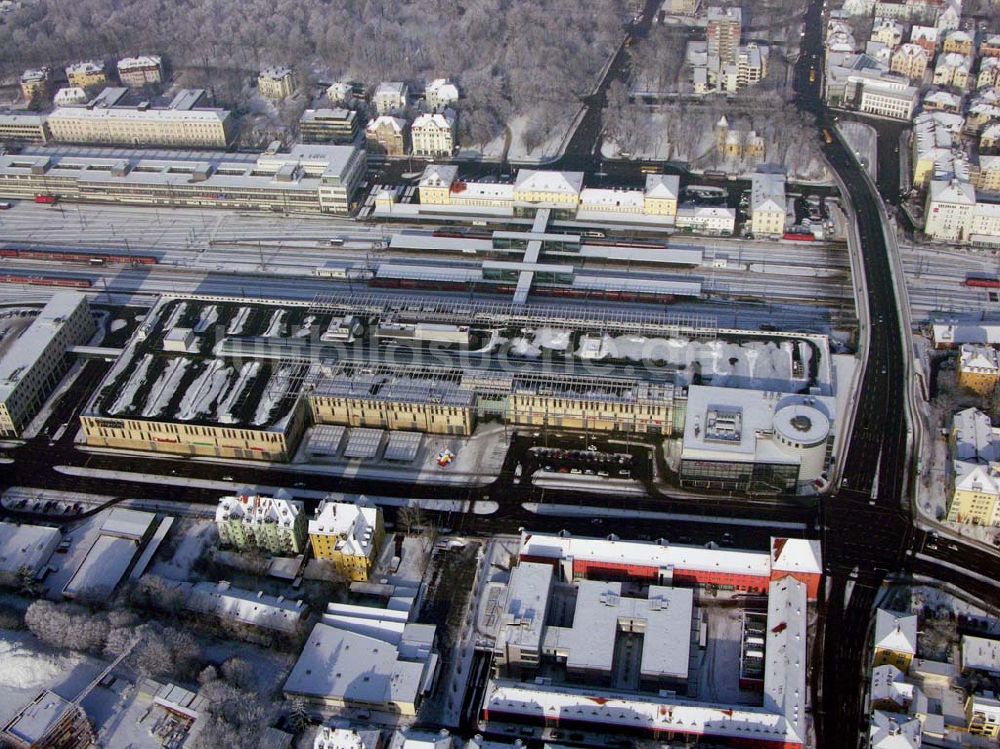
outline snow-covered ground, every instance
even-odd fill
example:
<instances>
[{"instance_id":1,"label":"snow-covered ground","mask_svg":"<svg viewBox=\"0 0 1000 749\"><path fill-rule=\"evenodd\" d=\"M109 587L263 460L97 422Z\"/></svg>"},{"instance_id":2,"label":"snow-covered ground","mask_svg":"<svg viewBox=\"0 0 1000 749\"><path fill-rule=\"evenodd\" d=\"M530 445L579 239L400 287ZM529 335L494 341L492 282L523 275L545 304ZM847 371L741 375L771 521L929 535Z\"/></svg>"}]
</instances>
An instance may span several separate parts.
<instances>
[{"instance_id":1,"label":"snow-covered ground","mask_svg":"<svg viewBox=\"0 0 1000 749\"><path fill-rule=\"evenodd\" d=\"M51 689L64 698L73 699L104 668L104 664L96 659L75 654L68 651L58 651L47 647L28 632L0 630L0 725L4 725L43 690Z\"/></svg>"},{"instance_id":2,"label":"snow-covered ground","mask_svg":"<svg viewBox=\"0 0 1000 749\"><path fill-rule=\"evenodd\" d=\"M191 580L192 566L205 549L217 541L218 537L214 521L200 520L184 520L173 527L172 531L175 546L172 556L166 560L154 562L150 569L151 573L164 578L181 581Z\"/></svg>"}]
</instances>

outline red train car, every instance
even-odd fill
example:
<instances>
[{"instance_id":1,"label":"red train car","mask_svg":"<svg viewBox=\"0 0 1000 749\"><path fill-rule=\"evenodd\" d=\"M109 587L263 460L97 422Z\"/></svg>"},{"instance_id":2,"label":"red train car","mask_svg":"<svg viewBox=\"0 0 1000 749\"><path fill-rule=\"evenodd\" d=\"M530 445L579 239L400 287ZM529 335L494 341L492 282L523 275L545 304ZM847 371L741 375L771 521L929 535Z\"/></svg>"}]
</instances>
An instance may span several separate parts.
<instances>
[{"instance_id":1,"label":"red train car","mask_svg":"<svg viewBox=\"0 0 1000 749\"><path fill-rule=\"evenodd\" d=\"M93 285L91 279L77 278L71 278L31 275L25 274L5 274L0 276L0 283L19 284L73 288L89 288Z\"/></svg>"},{"instance_id":2,"label":"red train car","mask_svg":"<svg viewBox=\"0 0 1000 749\"><path fill-rule=\"evenodd\" d=\"M58 196L46 195L36 195L34 198L34 202L38 204L42 204L51 205L56 203L58 199Z\"/></svg>"},{"instance_id":3,"label":"red train car","mask_svg":"<svg viewBox=\"0 0 1000 749\"><path fill-rule=\"evenodd\" d=\"M5 247L0 249L0 258L15 258L44 261L95 264L150 265L158 263L156 256L125 254L111 254L83 251L39 249L31 248Z\"/></svg>"},{"instance_id":4,"label":"red train car","mask_svg":"<svg viewBox=\"0 0 1000 749\"><path fill-rule=\"evenodd\" d=\"M815 237L812 233L804 232L785 232L782 239L794 241L815 241Z\"/></svg>"},{"instance_id":5,"label":"red train car","mask_svg":"<svg viewBox=\"0 0 1000 749\"><path fill-rule=\"evenodd\" d=\"M963 283L968 287L983 288L1000 288L1000 279L994 276L984 274L978 275L972 275L970 274Z\"/></svg>"}]
</instances>

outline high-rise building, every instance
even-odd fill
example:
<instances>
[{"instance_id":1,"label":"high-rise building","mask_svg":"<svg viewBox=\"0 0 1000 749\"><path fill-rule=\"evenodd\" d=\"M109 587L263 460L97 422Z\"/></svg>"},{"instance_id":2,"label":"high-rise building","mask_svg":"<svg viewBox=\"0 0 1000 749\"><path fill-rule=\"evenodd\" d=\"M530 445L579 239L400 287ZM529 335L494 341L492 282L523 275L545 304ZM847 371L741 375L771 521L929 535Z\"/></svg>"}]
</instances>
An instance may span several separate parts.
<instances>
[{"instance_id":1,"label":"high-rise building","mask_svg":"<svg viewBox=\"0 0 1000 749\"><path fill-rule=\"evenodd\" d=\"M739 7L722 8L717 6L707 8L707 26L706 31L709 57L717 56L722 64L736 64L740 39L742 14Z\"/></svg>"}]
</instances>

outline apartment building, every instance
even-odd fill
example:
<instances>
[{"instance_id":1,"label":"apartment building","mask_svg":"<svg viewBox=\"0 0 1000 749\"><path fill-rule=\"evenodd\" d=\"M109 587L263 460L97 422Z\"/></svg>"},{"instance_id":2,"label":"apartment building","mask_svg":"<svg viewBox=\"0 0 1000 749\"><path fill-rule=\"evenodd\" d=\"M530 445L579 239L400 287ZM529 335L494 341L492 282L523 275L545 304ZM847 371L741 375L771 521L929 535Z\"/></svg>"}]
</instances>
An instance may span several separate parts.
<instances>
[{"instance_id":1,"label":"apartment building","mask_svg":"<svg viewBox=\"0 0 1000 749\"><path fill-rule=\"evenodd\" d=\"M286 98L294 92L295 86L294 75L291 68L283 66L269 66L260 70L258 77L258 91L262 97L273 100L278 100Z\"/></svg>"},{"instance_id":2,"label":"apartment building","mask_svg":"<svg viewBox=\"0 0 1000 749\"><path fill-rule=\"evenodd\" d=\"M24 111L13 111L11 112L0 112L0 143L46 143L51 137L49 132L45 115Z\"/></svg>"},{"instance_id":3,"label":"apartment building","mask_svg":"<svg viewBox=\"0 0 1000 749\"><path fill-rule=\"evenodd\" d=\"M785 174L778 170L757 170L752 175L750 209L751 223L750 228L754 235L759 237L781 235L785 229L786 220L785 197Z\"/></svg>"},{"instance_id":4,"label":"apartment building","mask_svg":"<svg viewBox=\"0 0 1000 749\"><path fill-rule=\"evenodd\" d=\"M366 146L369 152L393 157L406 155L409 149L409 138L410 130L409 125L404 119L387 115L380 115L369 122L365 130L366 140Z\"/></svg>"},{"instance_id":5,"label":"apartment building","mask_svg":"<svg viewBox=\"0 0 1000 749\"><path fill-rule=\"evenodd\" d=\"M1000 80L1000 58L995 57L981 58L979 72L976 78L976 86L977 90L995 86Z\"/></svg>"},{"instance_id":6,"label":"apartment building","mask_svg":"<svg viewBox=\"0 0 1000 749\"><path fill-rule=\"evenodd\" d=\"M646 175L642 211L645 215L675 217L677 211L679 191L679 177L675 175Z\"/></svg>"},{"instance_id":7,"label":"apartment building","mask_svg":"<svg viewBox=\"0 0 1000 749\"><path fill-rule=\"evenodd\" d=\"M327 109L306 109L299 121L300 137L303 143L336 144L346 144L353 143L359 131L357 112L343 108Z\"/></svg>"},{"instance_id":8,"label":"apartment building","mask_svg":"<svg viewBox=\"0 0 1000 749\"><path fill-rule=\"evenodd\" d=\"M413 154L417 156L436 157L450 157L454 151L455 125L455 116L449 109L443 113L421 114L415 119L411 127L411 141Z\"/></svg>"},{"instance_id":9,"label":"apartment building","mask_svg":"<svg viewBox=\"0 0 1000 749\"><path fill-rule=\"evenodd\" d=\"M953 86L960 89L966 89L970 82L971 62L969 57L956 53L949 53L940 55L934 69L932 84L938 86Z\"/></svg>"},{"instance_id":10,"label":"apartment building","mask_svg":"<svg viewBox=\"0 0 1000 749\"><path fill-rule=\"evenodd\" d=\"M948 519L953 522L961 522L990 526L1000 524L1000 509L997 504L1000 497L1000 465L997 461L1000 456L1000 429L993 427L987 414L974 408L968 408L953 415L950 443L954 474L954 486L948 509Z\"/></svg>"},{"instance_id":11,"label":"apartment building","mask_svg":"<svg viewBox=\"0 0 1000 749\"><path fill-rule=\"evenodd\" d=\"M681 229L685 229L695 232L719 236L731 236L735 230L736 213L734 209L722 206L707 206L703 205L693 206L682 205L678 208L676 216L676 226Z\"/></svg>"},{"instance_id":12,"label":"apartment building","mask_svg":"<svg viewBox=\"0 0 1000 749\"><path fill-rule=\"evenodd\" d=\"M904 29L902 24L898 20L891 18L875 17L873 27L869 39L870 41L879 42L893 49L902 43Z\"/></svg>"},{"instance_id":13,"label":"apartment building","mask_svg":"<svg viewBox=\"0 0 1000 749\"><path fill-rule=\"evenodd\" d=\"M979 46L979 54L981 58L995 58L1000 57L1000 34L991 34L983 37Z\"/></svg>"},{"instance_id":14,"label":"apartment building","mask_svg":"<svg viewBox=\"0 0 1000 749\"><path fill-rule=\"evenodd\" d=\"M201 90L182 90L166 108L154 108L144 104L134 107L117 106L113 104L82 107L58 107L48 117L48 124L54 140L71 143L118 145L144 145L227 149L236 134L236 124L229 111L222 109L194 109L194 105L205 93Z\"/></svg>"},{"instance_id":15,"label":"apartment building","mask_svg":"<svg viewBox=\"0 0 1000 749\"><path fill-rule=\"evenodd\" d=\"M24 332L12 343L0 361L0 435L7 437L18 437L59 382L68 366L66 351L70 346L87 343L96 329L86 297L81 294L70 292L62 292L54 295Z\"/></svg>"},{"instance_id":16,"label":"apartment building","mask_svg":"<svg viewBox=\"0 0 1000 749\"><path fill-rule=\"evenodd\" d=\"M83 61L67 66L65 71L69 85L85 89L101 85L105 85L108 81L104 62L93 60L89 61Z\"/></svg>"},{"instance_id":17,"label":"apartment building","mask_svg":"<svg viewBox=\"0 0 1000 749\"><path fill-rule=\"evenodd\" d=\"M910 42L919 45L927 52L928 58L932 58L936 53L940 34L937 28L932 26L924 26L916 24L912 26L910 36Z\"/></svg>"},{"instance_id":18,"label":"apartment building","mask_svg":"<svg viewBox=\"0 0 1000 749\"><path fill-rule=\"evenodd\" d=\"M407 106L409 90L407 85L402 82L382 82L377 87L372 98L376 111L380 115L391 114L403 111Z\"/></svg>"},{"instance_id":19,"label":"apartment building","mask_svg":"<svg viewBox=\"0 0 1000 749\"><path fill-rule=\"evenodd\" d=\"M367 581L384 539L384 525L381 508L327 500L320 504L314 517L308 521L308 536L315 558L332 562L337 572L345 579L351 581Z\"/></svg>"},{"instance_id":20,"label":"apartment building","mask_svg":"<svg viewBox=\"0 0 1000 749\"><path fill-rule=\"evenodd\" d=\"M958 386L970 389L984 396L991 395L1000 380L1000 357L995 347L970 344L963 344L960 349L958 372Z\"/></svg>"},{"instance_id":21,"label":"apartment building","mask_svg":"<svg viewBox=\"0 0 1000 749\"><path fill-rule=\"evenodd\" d=\"M737 59L737 90L759 83L767 75L769 50L768 46L761 46L753 41L747 45L740 47Z\"/></svg>"},{"instance_id":22,"label":"apartment building","mask_svg":"<svg viewBox=\"0 0 1000 749\"><path fill-rule=\"evenodd\" d=\"M974 41L972 35L965 31L961 30L953 30L944 35L942 46L942 53L946 54L955 53L965 57L972 56L974 49Z\"/></svg>"},{"instance_id":23,"label":"apartment building","mask_svg":"<svg viewBox=\"0 0 1000 749\"><path fill-rule=\"evenodd\" d=\"M140 88L146 85L162 83L163 77L162 57L154 55L140 55L142 56L124 58L118 61L117 68L119 80L124 86Z\"/></svg>"},{"instance_id":24,"label":"apartment building","mask_svg":"<svg viewBox=\"0 0 1000 749\"><path fill-rule=\"evenodd\" d=\"M47 93L51 78L51 73L50 69L46 67L24 70L19 79L21 94L24 99L30 101L38 97L44 97Z\"/></svg>"},{"instance_id":25,"label":"apartment building","mask_svg":"<svg viewBox=\"0 0 1000 749\"><path fill-rule=\"evenodd\" d=\"M441 111L457 103L459 96L459 92L457 87L447 79L442 78L433 80L425 89L425 101L429 110L433 112Z\"/></svg>"},{"instance_id":26,"label":"apartment building","mask_svg":"<svg viewBox=\"0 0 1000 749\"><path fill-rule=\"evenodd\" d=\"M300 554L304 551L307 532L307 522L302 502L287 499L254 495L236 495L221 498L217 507L216 526L221 544L238 550L257 549L275 556L290 556Z\"/></svg>"},{"instance_id":27,"label":"apartment building","mask_svg":"<svg viewBox=\"0 0 1000 749\"><path fill-rule=\"evenodd\" d=\"M916 654L917 640L917 616L878 608L876 617L874 647L873 667L881 666L886 664L894 666L904 673L908 672L911 663Z\"/></svg>"},{"instance_id":28,"label":"apartment building","mask_svg":"<svg viewBox=\"0 0 1000 749\"><path fill-rule=\"evenodd\" d=\"M707 8L706 34L708 53L709 57L717 57L722 64L735 64L737 60L737 54L740 43L742 15L739 7L722 8L717 6Z\"/></svg>"},{"instance_id":29,"label":"apartment building","mask_svg":"<svg viewBox=\"0 0 1000 749\"><path fill-rule=\"evenodd\" d=\"M928 65L928 55L924 47L913 43L907 43L899 46L892 54L890 61L890 70L911 80L918 82L923 79Z\"/></svg>"},{"instance_id":30,"label":"apartment building","mask_svg":"<svg viewBox=\"0 0 1000 749\"><path fill-rule=\"evenodd\" d=\"M53 102L56 107L67 106L71 106L84 104L88 101L89 97L85 89L77 86L69 86L60 88L53 97Z\"/></svg>"},{"instance_id":31,"label":"apartment building","mask_svg":"<svg viewBox=\"0 0 1000 749\"><path fill-rule=\"evenodd\" d=\"M968 241L971 232L972 220L977 202L975 190L970 182L958 179L934 179L930 182L925 213L925 234L934 239L953 242Z\"/></svg>"}]
</instances>

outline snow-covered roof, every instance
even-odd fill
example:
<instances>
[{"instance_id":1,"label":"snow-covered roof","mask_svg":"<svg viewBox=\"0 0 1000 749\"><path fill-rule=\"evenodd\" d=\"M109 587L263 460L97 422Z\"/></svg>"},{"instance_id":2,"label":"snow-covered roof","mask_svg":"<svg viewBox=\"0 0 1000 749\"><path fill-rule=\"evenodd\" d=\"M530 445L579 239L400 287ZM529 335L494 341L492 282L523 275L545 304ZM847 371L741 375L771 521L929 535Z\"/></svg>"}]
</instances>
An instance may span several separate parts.
<instances>
[{"instance_id":1,"label":"snow-covered roof","mask_svg":"<svg viewBox=\"0 0 1000 749\"><path fill-rule=\"evenodd\" d=\"M417 187L445 187L450 188L452 184L457 179L458 167L454 165L444 164L432 164L425 167Z\"/></svg>"},{"instance_id":2,"label":"snow-covered roof","mask_svg":"<svg viewBox=\"0 0 1000 749\"><path fill-rule=\"evenodd\" d=\"M23 83L34 83L44 81L48 79L50 73L48 68L42 68L38 69L28 69L22 72L19 80Z\"/></svg>"},{"instance_id":3,"label":"snow-covered roof","mask_svg":"<svg viewBox=\"0 0 1000 749\"><path fill-rule=\"evenodd\" d=\"M907 681L904 673L894 665L886 664L875 667L872 671L870 695L873 703L877 702L890 701L902 708L913 701L915 686Z\"/></svg>"},{"instance_id":4,"label":"snow-covered roof","mask_svg":"<svg viewBox=\"0 0 1000 749\"><path fill-rule=\"evenodd\" d=\"M875 649L885 649L900 653L916 655L917 628L917 615L895 612L885 609L878 609L876 617L875 634Z\"/></svg>"},{"instance_id":5,"label":"snow-covered roof","mask_svg":"<svg viewBox=\"0 0 1000 749\"><path fill-rule=\"evenodd\" d=\"M930 184L930 194L932 202L972 205L976 204L976 196L974 186L967 181L955 179L933 179Z\"/></svg>"},{"instance_id":6,"label":"snow-covered roof","mask_svg":"<svg viewBox=\"0 0 1000 749\"><path fill-rule=\"evenodd\" d=\"M1000 358L996 349L992 347L969 344L963 344L960 349L959 365L960 371L982 374L1000 375Z\"/></svg>"},{"instance_id":7,"label":"snow-covered roof","mask_svg":"<svg viewBox=\"0 0 1000 749\"><path fill-rule=\"evenodd\" d=\"M582 188L584 176L583 172L567 172L546 170L519 169L515 181L515 192L531 192L552 193L568 195L578 195Z\"/></svg>"},{"instance_id":8,"label":"snow-covered roof","mask_svg":"<svg viewBox=\"0 0 1000 749\"><path fill-rule=\"evenodd\" d=\"M118 71L126 71L134 69L138 69L157 68L161 67L162 61L160 56L152 55L143 55L141 56L125 58L118 61L117 65Z\"/></svg>"},{"instance_id":9,"label":"snow-covered roof","mask_svg":"<svg viewBox=\"0 0 1000 749\"><path fill-rule=\"evenodd\" d=\"M454 127L455 119L454 115L449 109L442 113L424 113L417 116L412 125L412 130L420 130L424 128L443 130L450 130Z\"/></svg>"},{"instance_id":10,"label":"snow-covered roof","mask_svg":"<svg viewBox=\"0 0 1000 749\"><path fill-rule=\"evenodd\" d=\"M757 169L751 176L751 214L762 211L780 212L783 216L785 212L785 174L776 170L765 170Z\"/></svg>"},{"instance_id":11,"label":"snow-covered roof","mask_svg":"<svg viewBox=\"0 0 1000 749\"><path fill-rule=\"evenodd\" d=\"M512 570L506 591L506 602L496 640L496 649L503 651L512 646L524 651L539 653L544 632L546 616L554 573L553 567L546 563L522 562Z\"/></svg>"},{"instance_id":12,"label":"snow-covered roof","mask_svg":"<svg viewBox=\"0 0 1000 749\"><path fill-rule=\"evenodd\" d=\"M376 98L383 97L405 98L407 91L407 87L405 83L401 82L380 82L376 88L374 95Z\"/></svg>"},{"instance_id":13,"label":"snow-covered roof","mask_svg":"<svg viewBox=\"0 0 1000 749\"><path fill-rule=\"evenodd\" d=\"M430 653L418 660L402 660L398 646L380 638L354 633L328 623L317 623L313 629L299 658L284 685L285 694L321 699L340 700L372 706L415 703L424 688L435 659Z\"/></svg>"},{"instance_id":14,"label":"snow-covered roof","mask_svg":"<svg viewBox=\"0 0 1000 749\"><path fill-rule=\"evenodd\" d=\"M76 292L59 292L54 295L24 332L10 345L0 361L0 402L6 401L25 375L31 371L49 351L55 336L67 319L73 316L81 306L87 306L86 296Z\"/></svg>"},{"instance_id":15,"label":"snow-covered roof","mask_svg":"<svg viewBox=\"0 0 1000 749\"><path fill-rule=\"evenodd\" d=\"M239 495L222 497L217 507L216 516L216 523L239 522L248 526L255 526L273 524L289 529L294 527L296 520L304 510L303 502L283 498L254 495Z\"/></svg>"},{"instance_id":16,"label":"snow-covered roof","mask_svg":"<svg viewBox=\"0 0 1000 749\"><path fill-rule=\"evenodd\" d=\"M281 596L274 596L233 587L226 581L197 583L188 588L188 594L184 598L184 605L190 609L217 616L222 619L235 621L244 624L285 632L293 632L306 615L306 607L301 600L287 600ZM185 587L191 584L181 583Z\"/></svg>"},{"instance_id":17,"label":"snow-covered roof","mask_svg":"<svg viewBox=\"0 0 1000 749\"><path fill-rule=\"evenodd\" d=\"M64 69L67 75L91 74L104 73L104 63L100 61L91 61L82 61L68 66Z\"/></svg>"},{"instance_id":18,"label":"snow-covered roof","mask_svg":"<svg viewBox=\"0 0 1000 749\"><path fill-rule=\"evenodd\" d=\"M773 571L796 573L819 574L823 573L821 546L820 541L811 539L789 538L771 538L771 567Z\"/></svg>"},{"instance_id":19,"label":"snow-covered roof","mask_svg":"<svg viewBox=\"0 0 1000 749\"><path fill-rule=\"evenodd\" d=\"M975 408L968 408L955 413L952 419L952 430L955 447L955 459L962 461L988 463L1000 458L1000 429L993 428L989 415Z\"/></svg>"},{"instance_id":20,"label":"snow-covered roof","mask_svg":"<svg viewBox=\"0 0 1000 749\"><path fill-rule=\"evenodd\" d=\"M932 331L935 346L947 346L967 343L1000 344L1000 325L982 324L933 324Z\"/></svg>"},{"instance_id":21,"label":"snow-covered roof","mask_svg":"<svg viewBox=\"0 0 1000 749\"><path fill-rule=\"evenodd\" d=\"M24 567L34 574L50 559L61 539L61 534L58 529L46 526L20 525L0 521L0 574L9 575L17 573L20 568Z\"/></svg>"},{"instance_id":22,"label":"snow-covered roof","mask_svg":"<svg viewBox=\"0 0 1000 749\"><path fill-rule=\"evenodd\" d=\"M104 108L64 107L57 107L48 117L50 124L65 120L83 120L143 122L160 121L203 123L225 121L229 116L229 110L214 108L180 110L167 108L163 109L155 108L146 109L115 107Z\"/></svg>"},{"instance_id":23,"label":"snow-covered roof","mask_svg":"<svg viewBox=\"0 0 1000 749\"><path fill-rule=\"evenodd\" d=\"M567 667L573 670L611 672L615 653L615 635L620 621L629 621L637 630L657 634L644 638L640 662L640 677L652 680L663 678L687 680L691 640L686 635L691 629L693 606L693 590L651 585L645 598L629 597L622 592L622 583L593 580L581 580L576 583L575 613L571 627L545 627L545 651L553 650L566 658Z\"/></svg>"},{"instance_id":24,"label":"snow-covered roof","mask_svg":"<svg viewBox=\"0 0 1000 749\"><path fill-rule=\"evenodd\" d=\"M789 735L801 740L806 736L805 708L809 698L806 687L807 655L807 589L804 583L790 576L770 583L768 593L768 608L764 671L764 708L783 716L786 722Z\"/></svg>"},{"instance_id":25,"label":"snow-covered roof","mask_svg":"<svg viewBox=\"0 0 1000 749\"><path fill-rule=\"evenodd\" d=\"M324 726L319 729L314 741L313 749L377 749L381 743L381 731L373 729L361 729L350 727L346 725L342 727L332 726Z\"/></svg>"},{"instance_id":26,"label":"snow-covered roof","mask_svg":"<svg viewBox=\"0 0 1000 749\"><path fill-rule=\"evenodd\" d=\"M146 512L115 507L111 510L108 516L101 525L101 533L133 540L138 542L145 536L155 519L155 513Z\"/></svg>"},{"instance_id":27,"label":"snow-covered roof","mask_svg":"<svg viewBox=\"0 0 1000 749\"><path fill-rule=\"evenodd\" d=\"M667 733L713 736L723 738L744 738L750 741L770 740L794 745L803 744L803 739L782 715L760 707L738 706L693 702L667 693L660 697L550 684L533 684L495 680L488 684L482 710L490 716L502 721L505 716L531 717L536 720L571 721L575 724L590 724L604 731L620 727L663 735Z\"/></svg>"},{"instance_id":28,"label":"snow-covered roof","mask_svg":"<svg viewBox=\"0 0 1000 749\"><path fill-rule=\"evenodd\" d=\"M456 86L447 79L441 78L434 80L426 86L425 92L433 94L439 102L445 103L457 101L459 97L459 92Z\"/></svg>"},{"instance_id":29,"label":"snow-covered roof","mask_svg":"<svg viewBox=\"0 0 1000 749\"><path fill-rule=\"evenodd\" d=\"M287 66L270 65L265 67L260 70L260 77L279 81L292 74L292 69Z\"/></svg>"},{"instance_id":30,"label":"snow-covered roof","mask_svg":"<svg viewBox=\"0 0 1000 749\"><path fill-rule=\"evenodd\" d=\"M369 122L366 128L367 132L373 133L384 127L390 128L397 133L402 133L407 125L404 119L395 117L388 115L380 115Z\"/></svg>"},{"instance_id":31,"label":"snow-covered roof","mask_svg":"<svg viewBox=\"0 0 1000 749\"><path fill-rule=\"evenodd\" d=\"M86 91L80 87L73 86L71 87L62 87L56 93L53 100L55 105L59 106L69 104L86 102L87 96Z\"/></svg>"},{"instance_id":32,"label":"snow-covered roof","mask_svg":"<svg viewBox=\"0 0 1000 749\"><path fill-rule=\"evenodd\" d=\"M669 199L676 200L679 195L679 175L655 174L646 175L644 194L646 198L655 199ZM728 127L728 124L724 124L725 119L723 115L718 126L723 126Z\"/></svg>"},{"instance_id":33,"label":"snow-covered roof","mask_svg":"<svg viewBox=\"0 0 1000 749\"><path fill-rule=\"evenodd\" d=\"M23 742L23 746L41 746L41 741L49 730L65 715L66 711L74 709L70 702L51 691L45 690L18 714L6 727L2 732Z\"/></svg>"},{"instance_id":34,"label":"snow-covered roof","mask_svg":"<svg viewBox=\"0 0 1000 749\"><path fill-rule=\"evenodd\" d=\"M993 675L1000 676L1000 640L968 635L963 635L961 639L961 661L963 670L977 670Z\"/></svg>"},{"instance_id":35,"label":"snow-covered roof","mask_svg":"<svg viewBox=\"0 0 1000 749\"><path fill-rule=\"evenodd\" d=\"M630 209L642 208L644 200L643 192L639 190L586 188L580 192L581 209L585 210L591 207Z\"/></svg>"},{"instance_id":36,"label":"snow-covered roof","mask_svg":"<svg viewBox=\"0 0 1000 749\"><path fill-rule=\"evenodd\" d=\"M317 509L315 517L308 522L308 531L310 535L330 536L338 536L337 548L341 553L351 556L368 556L371 552L378 519L378 511L377 507L354 504L347 502L323 501Z\"/></svg>"},{"instance_id":37,"label":"snow-covered roof","mask_svg":"<svg viewBox=\"0 0 1000 749\"><path fill-rule=\"evenodd\" d=\"M522 532L520 556L527 559L577 560L588 562L601 562L663 568L737 574L768 578L770 574L770 557L768 553L725 549L708 549L704 547L589 538L575 538L571 536Z\"/></svg>"},{"instance_id":38,"label":"snow-covered roof","mask_svg":"<svg viewBox=\"0 0 1000 749\"><path fill-rule=\"evenodd\" d=\"M88 551L84 560L64 588L63 595L69 598L75 597L108 596L114 591L130 566L134 557L138 551L138 544L135 540L101 533Z\"/></svg>"},{"instance_id":39,"label":"snow-covered roof","mask_svg":"<svg viewBox=\"0 0 1000 749\"><path fill-rule=\"evenodd\" d=\"M767 438L772 432L795 438L787 441L793 443L800 442L810 446L824 442L832 431L833 416L836 412L836 399L824 396L785 395L779 392L738 388L691 385L689 390L683 440L682 459L703 460L727 460L795 465L801 461L801 455L793 449L784 447L776 440Z\"/></svg>"},{"instance_id":40,"label":"snow-covered roof","mask_svg":"<svg viewBox=\"0 0 1000 749\"><path fill-rule=\"evenodd\" d=\"M968 491L991 496L1000 496L1000 475L997 470L999 464L993 463L987 466L978 463L956 460L952 462L955 475L955 491Z\"/></svg>"},{"instance_id":41,"label":"snow-covered roof","mask_svg":"<svg viewBox=\"0 0 1000 749\"><path fill-rule=\"evenodd\" d=\"M876 710L871 717L870 736L870 746L874 749L919 749L921 744L922 726L921 722L916 718L897 713L892 713Z\"/></svg>"}]
</instances>

